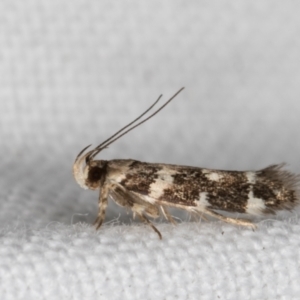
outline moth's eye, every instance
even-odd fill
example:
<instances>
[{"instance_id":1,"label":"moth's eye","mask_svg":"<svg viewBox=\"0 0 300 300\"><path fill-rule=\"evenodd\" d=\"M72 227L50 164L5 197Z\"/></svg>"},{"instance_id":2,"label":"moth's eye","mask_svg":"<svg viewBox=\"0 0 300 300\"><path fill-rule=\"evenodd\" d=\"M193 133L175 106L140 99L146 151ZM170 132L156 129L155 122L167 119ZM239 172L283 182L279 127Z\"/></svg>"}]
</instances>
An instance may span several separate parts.
<instances>
[{"instance_id":1,"label":"moth's eye","mask_svg":"<svg viewBox=\"0 0 300 300\"><path fill-rule=\"evenodd\" d=\"M92 167L89 171L88 176L88 180L92 182L99 181L101 178L103 173L103 169L98 167Z\"/></svg>"}]
</instances>

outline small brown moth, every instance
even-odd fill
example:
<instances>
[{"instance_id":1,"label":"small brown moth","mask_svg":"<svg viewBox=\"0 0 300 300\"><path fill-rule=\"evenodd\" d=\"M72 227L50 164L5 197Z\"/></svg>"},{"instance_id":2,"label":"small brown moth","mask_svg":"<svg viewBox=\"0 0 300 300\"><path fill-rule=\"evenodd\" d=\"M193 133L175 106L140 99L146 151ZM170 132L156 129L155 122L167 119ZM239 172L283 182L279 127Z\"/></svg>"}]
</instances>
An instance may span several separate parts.
<instances>
[{"instance_id":1,"label":"small brown moth","mask_svg":"<svg viewBox=\"0 0 300 300\"><path fill-rule=\"evenodd\" d=\"M176 97L184 89L182 88L152 114L140 122L136 123L157 104L162 95L141 115L92 150L84 154L85 150L90 146L84 148L78 155L73 166L73 174L78 184L85 189L100 190L98 216L95 221L96 229L100 228L104 220L109 197L122 207L130 208L140 219L151 226L161 239L161 234L155 226L151 223L147 217L157 218L161 214L169 221L175 224L174 220L168 212L166 207L173 207L185 210L203 216L208 215L233 224L255 227L251 221L224 216L221 212L242 213L252 216L274 214L280 210L292 210L299 201L299 176L282 169L283 165L273 165L258 171L237 171L215 170L186 166L146 163L130 159L98 160L94 159L97 154L121 137L154 116Z\"/></svg>"}]
</instances>

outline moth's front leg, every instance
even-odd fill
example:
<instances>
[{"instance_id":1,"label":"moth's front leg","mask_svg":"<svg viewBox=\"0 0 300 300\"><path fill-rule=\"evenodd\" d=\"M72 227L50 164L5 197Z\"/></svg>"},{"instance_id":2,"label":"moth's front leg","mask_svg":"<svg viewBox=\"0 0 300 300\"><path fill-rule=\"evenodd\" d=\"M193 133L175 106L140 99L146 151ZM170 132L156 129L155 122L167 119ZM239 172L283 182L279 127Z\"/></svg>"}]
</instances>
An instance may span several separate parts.
<instances>
[{"instance_id":1,"label":"moth's front leg","mask_svg":"<svg viewBox=\"0 0 300 300\"><path fill-rule=\"evenodd\" d=\"M109 188L107 184L104 184L101 188L99 193L98 208L98 215L94 223L96 230L100 228L103 222L104 222L106 209L108 204L108 196Z\"/></svg>"}]
</instances>

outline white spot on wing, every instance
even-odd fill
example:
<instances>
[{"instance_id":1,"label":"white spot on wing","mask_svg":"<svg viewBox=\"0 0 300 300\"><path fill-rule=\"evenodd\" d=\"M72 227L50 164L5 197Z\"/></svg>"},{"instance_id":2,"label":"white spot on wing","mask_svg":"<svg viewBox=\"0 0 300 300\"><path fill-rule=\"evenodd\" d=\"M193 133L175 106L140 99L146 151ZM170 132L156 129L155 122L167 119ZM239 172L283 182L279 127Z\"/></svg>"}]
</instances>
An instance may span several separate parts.
<instances>
[{"instance_id":1,"label":"white spot on wing","mask_svg":"<svg viewBox=\"0 0 300 300\"><path fill-rule=\"evenodd\" d=\"M199 195L199 199L200 200L196 201L197 207L201 208L199 209L204 209L210 205L208 201L207 200L207 194L209 193L205 192L201 192Z\"/></svg>"},{"instance_id":2,"label":"white spot on wing","mask_svg":"<svg viewBox=\"0 0 300 300\"><path fill-rule=\"evenodd\" d=\"M205 174L208 179L212 181L218 181L223 178L223 175L216 172L209 172L211 173L207 173Z\"/></svg>"},{"instance_id":3,"label":"white spot on wing","mask_svg":"<svg viewBox=\"0 0 300 300\"><path fill-rule=\"evenodd\" d=\"M263 211L266 207L263 199L254 197L253 192L252 190L251 190L248 195L248 200L246 209L246 213L254 215L258 215L262 213L262 209Z\"/></svg>"},{"instance_id":4,"label":"white spot on wing","mask_svg":"<svg viewBox=\"0 0 300 300\"><path fill-rule=\"evenodd\" d=\"M123 160L125 161L119 160L121 161L110 161L109 164L109 172L107 175L107 180L114 182L120 183L121 181L125 180L128 172L129 166L132 162L132 161L128 160L130 161Z\"/></svg>"},{"instance_id":5,"label":"white spot on wing","mask_svg":"<svg viewBox=\"0 0 300 300\"><path fill-rule=\"evenodd\" d=\"M248 171L247 173L246 171L246 175L248 182L248 183L253 184L255 184L256 180L256 173L252 171Z\"/></svg>"},{"instance_id":6,"label":"white spot on wing","mask_svg":"<svg viewBox=\"0 0 300 300\"><path fill-rule=\"evenodd\" d=\"M253 186L251 186L251 189L248 194L248 199L246 209L246 213L254 215L260 215L265 208L266 208L264 200L260 198L256 198L253 193ZM256 181L256 173L252 171L249 171L245 173L249 184L254 185L255 185Z\"/></svg>"},{"instance_id":7,"label":"white spot on wing","mask_svg":"<svg viewBox=\"0 0 300 300\"><path fill-rule=\"evenodd\" d=\"M173 175L179 173L175 170L173 170L167 167L163 166L162 169L157 172L158 178L150 185L150 189L151 191L149 195L150 198L158 199L159 198L164 194L164 190L172 187L173 186L173 182L174 180Z\"/></svg>"},{"instance_id":8,"label":"white spot on wing","mask_svg":"<svg viewBox=\"0 0 300 300\"><path fill-rule=\"evenodd\" d=\"M111 182L115 182L119 183L126 179L126 173L112 173L114 174L110 174L109 178L108 178Z\"/></svg>"}]
</instances>

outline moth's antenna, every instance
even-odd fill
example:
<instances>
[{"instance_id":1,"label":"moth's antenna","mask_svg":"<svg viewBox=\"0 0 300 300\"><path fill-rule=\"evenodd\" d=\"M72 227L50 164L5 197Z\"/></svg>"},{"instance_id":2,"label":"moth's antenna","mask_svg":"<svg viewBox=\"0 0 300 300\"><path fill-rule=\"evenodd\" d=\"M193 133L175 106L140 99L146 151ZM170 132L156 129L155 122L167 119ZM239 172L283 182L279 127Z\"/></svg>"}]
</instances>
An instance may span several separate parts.
<instances>
[{"instance_id":1,"label":"moth's antenna","mask_svg":"<svg viewBox=\"0 0 300 300\"><path fill-rule=\"evenodd\" d=\"M121 132L123 131L131 125L133 124L141 118L155 106L161 98L162 96L161 94L156 101L145 111L139 116L134 120L125 126L123 127L118 131L103 142L97 146L94 150L101 148L102 146L113 138Z\"/></svg>"},{"instance_id":2,"label":"moth's antenna","mask_svg":"<svg viewBox=\"0 0 300 300\"><path fill-rule=\"evenodd\" d=\"M94 157L102 150L132 130L137 127L144 123L148 120L152 118L154 116L160 111L176 97L184 88L183 86L179 91L174 94L169 100L153 113L145 119L136 124L121 134L119 136L115 137L118 133L124 130L124 129L128 127L150 110L150 108L138 118L134 121L127 125L111 137L109 139L102 143L94 149L95 152L90 155L89 159ZM160 98L163 96L161 94L160 96L155 103L157 103ZM155 105L153 104L151 107L152 107ZM113 139L111 138L116 137Z\"/></svg>"}]
</instances>

